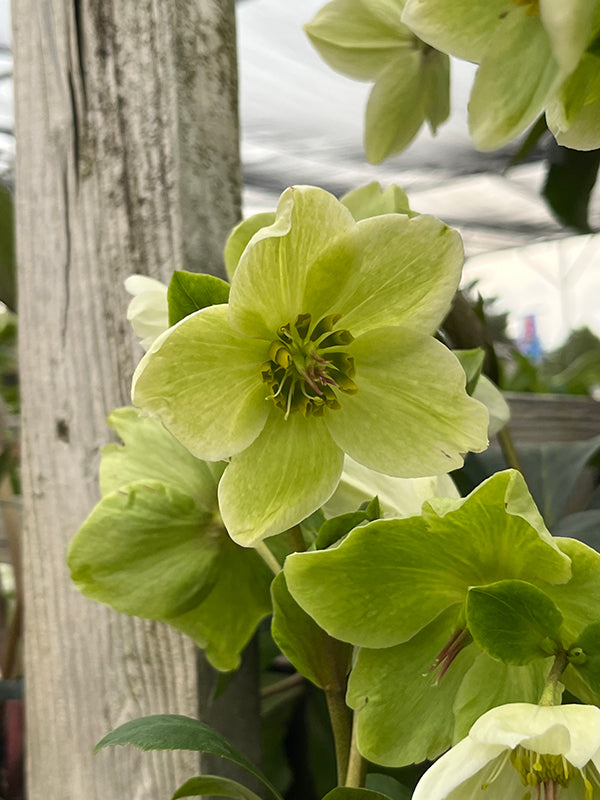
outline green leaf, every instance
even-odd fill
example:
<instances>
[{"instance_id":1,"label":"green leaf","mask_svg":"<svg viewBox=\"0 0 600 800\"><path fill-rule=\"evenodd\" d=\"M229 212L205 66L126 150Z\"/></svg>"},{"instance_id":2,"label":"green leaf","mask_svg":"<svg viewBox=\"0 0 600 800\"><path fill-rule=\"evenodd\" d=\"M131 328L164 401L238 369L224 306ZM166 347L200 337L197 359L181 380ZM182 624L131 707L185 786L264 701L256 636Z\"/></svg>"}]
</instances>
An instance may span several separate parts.
<instances>
[{"instance_id":1,"label":"green leaf","mask_svg":"<svg viewBox=\"0 0 600 800\"><path fill-rule=\"evenodd\" d=\"M388 796L379 792L364 788L337 787L325 795L324 800L389 800Z\"/></svg>"},{"instance_id":2,"label":"green leaf","mask_svg":"<svg viewBox=\"0 0 600 800\"><path fill-rule=\"evenodd\" d=\"M5 303L8 308L16 312L17 305L16 270L14 240L14 215L12 194L4 184L0 183L0 300Z\"/></svg>"},{"instance_id":3,"label":"green leaf","mask_svg":"<svg viewBox=\"0 0 600 800\"><path fill-rule=\"evenodd\" d=\"M600 621L596 621L587 626L581 633L576 641L569 650L569 658L571 665L583 678L586 684L595 692L600 693Z\"/></svg>"},{"instance_id":4,"label":"green leaf","mask_svg":"<svg viewBox=\"0 0 600 800\"><path fill-rule=\"evenodd\" d=\"M171 800L176 800L179 798L201 796L215 796L231 798L231 800L261 800L261 798L249 789L236 781L224 777L209 775L203 775L190 779L177 789Z\"/></svg>"},{"instance_id":5,"label":"green leaf","mask_svg":"<svg viewBox=\"0 0 600 800\"><path fill-rule=\"evenodd\" d=\"M264 784L278 800L282 800L280 794L259 769L240 753L220 734L205 724L191 718L179 715L154 715L130 721L107 734L95 747L95 752L108 746L131 744L145 751L152 750L182 750L197 751L223 758L243 768Z\"/></svg>"},{"instance_id":6,"label":"green leaf","mask_svg":"<svg viewBox=\"0 0 600 800\"><path fill-rule=\"evenodd\" d=\"M272 583L273 608L272 635L282 652L299 672L321 688L337 689L344 691L353 648L347 644L334 640L319 627L310 616L300 608L288 591L284 574L280 573Z\"/></svg>"},{"instance_id":7,"label":"green leaf","mask_svg":"<svg viewBox=\"0 0 600 800\"><path fill-rule=\"evenodd\" d=\"M504 580L493 584L471 587L468 592L466 606L467 623L471 634L478 645L492 657L510 664L523 665L533 660L551 655L560 643L560 631L562 615L550 598L541 590L529 583L517 580Z\"/></svg>"},{"instance_id":8,"label":"green leaf","mask_svg":"<svg viewBox=\"0 0 600 800\"><path fill-rule=\"evenodd\" d=\"M485 357L485 352L481 347L468 350L454 350L453 352L460 362L464 370L467 378L466 392L472 396L481 374Z\"/></svg>"},{"instance_id":9,"label":"green leaf","mask_svg":"<svg viewBox=\"0 0 600 800\"><path fill-rule=\"evenodd\" d=\"M195 273L175 270L170 282L167 295L169 310L169 325L172 326L189 315L203 308L213 305L227 303L229 296L229 284L219 278L212 275Z\"/></svg>"},{"instance_id":10,"label":"green leaf","mask_svg":"<svg viewBox=\"0 0 600 800\"><path fill-rule=\"evenodd\" d=\"M410 789L391 776L380 773L369 773L366 778L365 784L366 788L384 795L392 800L410 800L412 793Z\"/></svg>"},{"instance_id":11,"label":"green leaf","mask_svg":"<svg viewBox=\"0 0 600 800\"><path fill-rule=\"evenodd\" d=\"M549 166L542 194L553 212L563 224L585 233L592 231L589 222L589 204L600 165L600 150L579 151L557 145L551 152Z\"/></svg>"},{"instance_id":12,"label":"green leaf","mask_svg":"<svg viewBox=\"0 0 600 800\"><path fill-rule=\"evenodd\" d=\"M365 503L358 511L342 514L325 521L319 530L315 543L316 549L324 549L330 546L347 534L351 530L364 522L373 521L381 517L381 513L378 498L374 497L369 503Z\"/></svg>"}]
</instances>

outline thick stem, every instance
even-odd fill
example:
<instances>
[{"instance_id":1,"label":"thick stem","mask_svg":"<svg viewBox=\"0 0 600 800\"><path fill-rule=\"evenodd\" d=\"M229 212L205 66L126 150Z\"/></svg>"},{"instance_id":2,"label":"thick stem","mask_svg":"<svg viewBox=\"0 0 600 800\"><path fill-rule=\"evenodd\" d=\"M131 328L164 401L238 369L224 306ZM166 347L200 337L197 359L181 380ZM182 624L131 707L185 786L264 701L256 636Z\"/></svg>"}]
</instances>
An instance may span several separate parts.
<instances>
[{"instance_id":1,"label":"thick stem","mask_svg":"<svg viewBox=\"0 0 600 800\"><path fill-rule=\"evenodd\" d=\"M343 786L348 771L351 740L351 713L345 702L344 693L341 689L328 690L324 689L331 725L334 740L336 759L338 785Z\"/></svg>"},{"instance_id":2,"label":"thick stem","mask_svg":"<svg viewBox=\"0 0 600 800\"><path fill-rule=\"evenodd\" d=\"M366 773L366 762L360 753L357 746L357 715L355 712L353 718L350 753L347 772L345 786L353 788L360 788L364 785Z\"/></svg>"},{"instance_id":3,"label":"thick stem","mask_svg":"<svg viewBox=\"0 0 600 800\"><path fill-rule=\"evenodd\" d=\"M497 433L498 441L502 450L504 458L508 466L517 470L523 475L525 475L522 464L513 443L511 435L507 428L505 427Z\"/></svg>"},{"instance_id":4,"label":"thick stem","mask_svg":"<svg viewBox=\"0 0 600 800\"><path fill-rule=\"evenodd\" d=\"M560 681L560 677L569 663L566 651L560 650L557 654L549 673L538 705L549 706L560 705L564 688L563 684Z\"/></svg>"}]
</instances>

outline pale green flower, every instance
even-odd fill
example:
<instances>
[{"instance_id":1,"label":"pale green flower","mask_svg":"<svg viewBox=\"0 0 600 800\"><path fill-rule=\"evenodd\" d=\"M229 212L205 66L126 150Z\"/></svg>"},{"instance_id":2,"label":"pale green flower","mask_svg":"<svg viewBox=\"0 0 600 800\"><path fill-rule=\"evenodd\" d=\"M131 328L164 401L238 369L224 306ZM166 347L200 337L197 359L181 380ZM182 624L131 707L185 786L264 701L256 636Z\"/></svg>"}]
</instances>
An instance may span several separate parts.
<instances>
[{"instance_id":1,"label":"pale green flower","mask_svg":"<svg viewBox=\"0 0 600 800\"><path fill-rule=\"evenodd\" d=\"M513 703L491 709L475 722L467 737L442 756L423 776L416 787L412 800L592 800L600 795L600 708L587 705L541 706L524 703Z\"/></svg>"},{"instance_id":2,"label":"pale green flower","mask_svg":"<svg viewBox=\"0 0 600 800\"><path fill-rule=\"evenodd\" d=\"M450 54L480 64L469 102L469 124L476 147L485 150L500 147L525 130L542 112L566 77L576 68L591 40L595 16L598 12L598 0L460 0L450 3L445 0L407 0L402 19L416 34L434 47Z\"/></svg>"},{"instance_id":3,"label":"pale green flower","mask_svg":"<svg viewBox=\"0 0 600 800\"><path fill-rule=\"evenodd\" d=\"M600 56L596 53L586 53L574 73L567 79L546 109L547 122L558 143L569 148L581 150L591 150L600 148Z\"/></svg>"},{"instance_id":4,"label":"pale green flower","mask_svg":"<svg viewBox=\"0 0 600 800\"><path fill-rule=\"evenodd\" d=\"M127 318L131 325L143 348L148 350L153 341L168 327L168 317L167 286L158 280L134 273L125 280L125 290L134 297L130 302L127 309Z\"/></svg>"},{"instance_id":5,"label":"pale green flower","mask_svg":"<svg viewBox=\"0 0 600 800\"><path fill-rule=\"evenodd\" d=\"M232 280L229 304L205 308L185 318L157 339L139 365L133 380L133 402L155 415L193 454L206 460L230 459L219 486L219 507L230 536L247 546L298 523L326 501L338 485L345 453L366 466L401 478L445 473L462 465L462 452L486 448L487 410L465 394L465 375L456 358L431 335L446 313L460 277L462 246L459 235L432 217L388 214L355 222L350 211L327 192L313 187L292 187L282 195L274 224L258 231L243 252Z\"/></svg>"},{"instance_id":6,"label":"pale green flower","mask_svg":"<svg viewBox=\"0 0 600 800\"><path fill-rule=\"evenodd\" d=\"M401 20L405 0L333 0L321 9L305 29L311 41L323 59L335 70L354 79L375 82L366 109L365 132L365 149L368 160L377 163L407 147L427 120L433 133L447 119L449 112L449 58L418 39Z\"/></svg>"}]
</instances>

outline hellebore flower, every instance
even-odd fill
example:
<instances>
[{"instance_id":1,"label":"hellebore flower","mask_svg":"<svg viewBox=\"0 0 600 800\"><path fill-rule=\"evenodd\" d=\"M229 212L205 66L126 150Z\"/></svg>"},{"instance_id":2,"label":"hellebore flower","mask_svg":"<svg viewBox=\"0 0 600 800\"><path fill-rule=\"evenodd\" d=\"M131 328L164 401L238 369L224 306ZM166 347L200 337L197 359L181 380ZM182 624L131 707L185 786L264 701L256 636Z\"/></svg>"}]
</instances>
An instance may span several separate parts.
<instances>
[{"instance_id":1,"label":"hellebore flower","mask_svg":"<svg viewBox=\"0 0 600 800\"><path fill-rule=\"evenodd\" d=\"M125 280L125 290L134 297L130 302L127 309L127 318L131 325L143 348L147 351L153 342L168 326L167 286L158 280L134 273Z\"/></svg>"},{"instance_id":2,"label":"hellebore flower","mask_svg":"<svg viewBox=\"0 0 600 800\"><path fill-rule=\"evenodd\" d=\"M376 164L408 147L426 120L433 133L449 116L449 58L423 42L400 20L405 0L333 0L321 9L305 29L313 45L327 64L337 71L354 79L375 82L367 104L365 124L365 149L368 160Z\"/></svg>"},{"instance_id":3,"label":"hellebore flower","mask_svg":"<svg viewBox=\"0 0 600 800\"><path fill-rule=\"evenodd\" d=\"M413 800L523 800L591 800L600 793L600 709L594 706L576 705L554 706L540 706L524 703L514 703L491 709L475 722L467 737L442 756L421 778L413 795Z\"/></svg>"},{"instance_id":4,"label":"hellebore flower","mask_svg":"<svg viewBox=\"0 0 600 800\"><path fill-rule=\"evenodd\" d=\"M301 521L330 497L340 478L345 453L371 469L400 477L419 477L445 473L463 464L461 453L486 448L487 410L465 394L465 375L454 355L431 336L447 310L461 274L462 247L459 235L432 217L388 214L355 222L349 210L328 193L313 187L291 187L281 197L274 225L259 230L245 249L232 279L229 303L208 307L186 317L156 340L134 373L133 402L158 417L169 431L196 456L207 460L230 459L219 486L219 507L232 539L248 547Z\"/></svg>"},{"instance_id":5,"label":"hellebore flower","mask_svg":"<svg viewBox=\"0 0 600 800\"><path fill-rule=\"evenodd\" d=\"M563 81L577 66L590 41L598 4L589 0L466 0L450 4L445 0L407 0L401 20L430 45L450 54L480 64L469 101L469 123L473 139L478 149L487 150L502 146L522 132L538 117Z\"/></svg>"}]
</instances>

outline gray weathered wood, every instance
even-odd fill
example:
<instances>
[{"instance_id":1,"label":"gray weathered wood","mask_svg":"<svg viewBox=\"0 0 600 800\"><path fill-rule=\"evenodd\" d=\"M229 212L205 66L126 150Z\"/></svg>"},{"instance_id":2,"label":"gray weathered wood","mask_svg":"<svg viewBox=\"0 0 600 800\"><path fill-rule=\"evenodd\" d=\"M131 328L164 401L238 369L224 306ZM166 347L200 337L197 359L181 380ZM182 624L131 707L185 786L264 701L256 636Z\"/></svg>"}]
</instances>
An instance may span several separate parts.
<instances>
[{"instance_id":1,"label":"gray weathered wood","mask_svg":"<svg viewBox=\"0 0 600 800\"><path fill-rule=\"evenodd\" d=\"M17 151L16 198L23 431L24 555L25 568L28 800L124 800L165 798L196 769L197 759L189 754L148 754L122 748L92 756L93 745L109 729L133 717L156 712L195 713L198 697L195 655L191 644L165 627L124 617L80 597L70 584L64 560L67 543L97 499L97 471L100 447L107 442L106 415L111 408L128 402L130 379L140 351L125 322L124 277L135 271L166 279L174 267L220 271L223 237L238 217L240 179L238 155L233 0L14 0L13 9Z\"/></svg>"}]
</instances>

